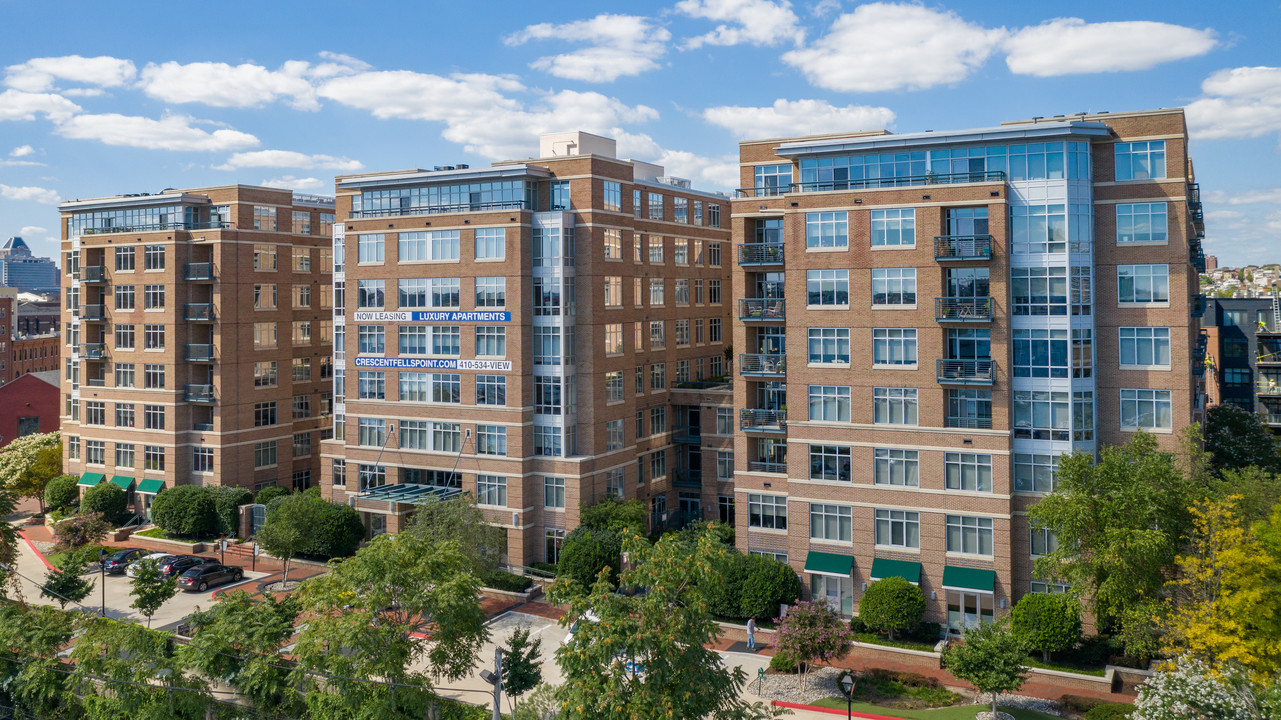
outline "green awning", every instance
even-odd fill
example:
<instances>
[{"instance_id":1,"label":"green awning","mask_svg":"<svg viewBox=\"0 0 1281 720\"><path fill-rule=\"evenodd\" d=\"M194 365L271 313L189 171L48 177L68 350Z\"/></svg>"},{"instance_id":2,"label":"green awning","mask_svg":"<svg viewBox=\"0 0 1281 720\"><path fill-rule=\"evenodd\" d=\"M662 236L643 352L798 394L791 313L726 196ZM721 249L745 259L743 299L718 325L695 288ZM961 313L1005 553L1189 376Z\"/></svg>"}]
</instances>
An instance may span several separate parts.
<instances>
[{"instance_id":1,"label":"green awning","mask_svg":"<svg viewBox=\"0 0 1281 720\"><path fill-rule=\"evenodd\" d=\"M919 584L921 572L921 563L880 558L874 558L869 576L873 581L893 577L900 577L914 584Z\"/></svg>"},{"instance_id":2,"label":"green awning","mask_svg":"<svg viewBox=\"0 0 1281 720\"><path fill-rule=\"evenodd\" d=\"M163 480L149 478L141 480L138 484L136 492L142 494L157 494L164 489L165 485Z\"/></svg>"},{"instance_id":3,"label":"green awning","mask_svg":"<svg viewBox=\"0 0 1281 720\"><path fill-rule=\"evenodd\" d=\"M127 476L120 476L118 475L111 478L110 482L127 492L131 489L134 484L134 478Z\"/></svg>"},{"instance_id":4,"label":"green awning","mask_svg":"<svg viewBox=\"0 0 1281 720\"><path fill-rule=\"evenodd\" d=\"M945 566L942 585L945 590L955 590L977 592L993 595L996 576L993 570L967 568Z\"/></svg>"},{"instance_id":5,"label":"green awning","mask_svg":"<svg viewBox=\"0 0 1281 720\"><path fill-rule=\"evenodd\" d=\"M76 485L83 487L93 487L105 480L105 475L102 473L84 473Z\"/></svg>"},{"instance_id":6,"label":"green awning","mask_svg":"<svg viewBox=\"0 0 1281 720\"><path fill-rule=\"evenodd\" d=\"M816 551L810 551L807 556L804 571L805 573L843 577L847 578L851 576L854 557Z\"/></svg>"}]
</instances>

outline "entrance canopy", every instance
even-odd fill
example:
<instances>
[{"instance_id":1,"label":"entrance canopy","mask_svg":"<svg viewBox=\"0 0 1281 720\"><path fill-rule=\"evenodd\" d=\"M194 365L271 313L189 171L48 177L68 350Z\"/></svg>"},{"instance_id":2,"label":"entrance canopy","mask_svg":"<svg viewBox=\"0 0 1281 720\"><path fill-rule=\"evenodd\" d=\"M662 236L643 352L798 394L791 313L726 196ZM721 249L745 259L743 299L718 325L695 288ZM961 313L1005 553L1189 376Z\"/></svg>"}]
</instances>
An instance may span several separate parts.
<instances>
[{"instance_id":1,"label":"entrance canopy","mask_svg":"<svg viewBox=\"0 0 1281 720\"><path fill-rule=\"evenodd\" d=\"M77 483L78 486L83 487L95 487L106 479L104 473L89 472L91 473L84 473Z\"/></svg>"},{"instance_id":2,"label":"entrance canopy","mask_svg":"<svg viewBox=\"0 0 1281 720\"><path fill-rule=\"evenodd\" d=\"M379 501L412 504L425 504L434 498L444 500L452 498L462 494L461 489L443 486L405 483L376 487L361 493L357 497L362 500Z\"/></svg>"}]
</instances>

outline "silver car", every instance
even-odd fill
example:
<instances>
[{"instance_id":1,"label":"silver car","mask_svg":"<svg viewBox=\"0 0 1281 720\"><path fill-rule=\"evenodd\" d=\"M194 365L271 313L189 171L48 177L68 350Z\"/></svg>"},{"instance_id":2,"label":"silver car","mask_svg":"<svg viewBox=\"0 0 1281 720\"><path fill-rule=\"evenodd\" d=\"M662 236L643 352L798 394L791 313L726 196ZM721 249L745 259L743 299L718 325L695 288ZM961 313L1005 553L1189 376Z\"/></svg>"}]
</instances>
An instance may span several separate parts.
<instances>
[{"instance_id":1,"label":"silver car","mask_svg":"<svg viewBox=\"0 0 1281 720\"><path fill-rule=\"evenodd\" d=\"M172 553L156 552L145 556L131 563L126 569L126 575L131 578L136 577L141 562L152 561L156 562L158 566L162 564L164 560L174 557Z\"/></svg>"}]
</instances>

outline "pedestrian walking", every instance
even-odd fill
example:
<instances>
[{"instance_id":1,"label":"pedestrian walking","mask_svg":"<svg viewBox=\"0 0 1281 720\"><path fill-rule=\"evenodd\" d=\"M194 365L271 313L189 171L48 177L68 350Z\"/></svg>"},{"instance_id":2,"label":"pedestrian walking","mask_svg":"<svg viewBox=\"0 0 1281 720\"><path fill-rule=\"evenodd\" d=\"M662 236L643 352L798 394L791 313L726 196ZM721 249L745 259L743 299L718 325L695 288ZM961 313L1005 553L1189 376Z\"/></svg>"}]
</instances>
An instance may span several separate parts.
<instances>
[{"instance_id":1,"label":"pedestrian walking","mask_svg":"<svg viewBox=\"0 0 1281 720\"><path fill-rule=\"evenodd\" d=\"M755 633L757 626L754 617L749 619L746 626L747 630L747 647L750 651L755 649Z\"/></svg>"}]
</instances>

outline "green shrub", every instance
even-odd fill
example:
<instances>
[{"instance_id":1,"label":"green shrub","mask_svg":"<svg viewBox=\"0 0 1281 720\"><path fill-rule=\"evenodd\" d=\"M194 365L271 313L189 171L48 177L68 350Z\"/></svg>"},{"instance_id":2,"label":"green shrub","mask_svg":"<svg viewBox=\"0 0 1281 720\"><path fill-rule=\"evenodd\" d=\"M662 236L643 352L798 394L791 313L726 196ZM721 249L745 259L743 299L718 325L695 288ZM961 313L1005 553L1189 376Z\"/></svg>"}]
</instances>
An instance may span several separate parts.
<instances>
[{"instance_id":1,"label":"green shrub","mask_svg":"<svg viewBox=\"0 0 1281 720\"><path fill-rule=\"evenodd\" d=\"M573 578L585 588L589 588L595 583L597 575L606 567L610 568L609 581L617 586L621 549L621 539L616 531L580 526L567 535L562 546L557 571L558 577Z\"/></svg>"},{"instance_id":2,"label":"green shrub","mask_svg":"<svg viewBox=\"0 0 1281 720\"><path fill-rule=\"evenodd\" d=\"M741 589L748 570L747 556L737 551L726 552L709 585L703 588L709 611L716 616L733 619L741 619Z\"/></svg>"},{"instance_id":3,"label":"green shrub","mask_svg":"<svg viewBox=\"0 0 1281 720\"><path fill-rule=\"evenodd\" d=\"M78 478L71 475L61 475L50 479L46 485L44 496L44 501L47 508L51 511L59 511L64 512L76 506L79 501Z\"/></svg>"},{"instance_id":4,"label":"green shrub","mask_svg":"<svg viewBox=\"0 0 1281 720\"><path fill-rule=\"evenodd\" d=\"M645 533L647 514L645 506L640 500L623 501L616 498L610 498L593 505L580 507L580 526L595 530L621 531L627 528L639 533Z\"/></svg>"},{"instance_id":5,"label":"green shrub","mask_svg":"<svg viewBox=\"0 0 1281 720\"><path fill-rule=\"evenodd\" d=\"M771 619L779 616L780 604L792 604L801 596L800 580L794 570L786 563L762 556L746 556L745 573L740 591L739 618Z\"/></svg>"},{"instance_id":6,"label":"green shrub","mask_svg":"<svg viewBox=\"0 0 1281 720\"><path fill-rule=\"evenodd\" d=\"M890 577L873 582L865 592L859 606L859 615L869 628L888 633L892 640L896 631L900 632L913 628L920 623L926 608L925 600L920 588L900 577Z\"/></svg>"},{"instance_id":7,"label":"green shrub","mask_svg":"<svg viewBox=\"0 0 1281 720\"><path fill-rule=\"evenodd\" d=\"M943 629L941 624L936 622L928 622L922 621L911 631L911 639L921 642L932 643L936 643L943 637Z\"/></svg>"},{"instance_id":8,"label":"green shrub","mask_svg":"<svg viewBox=\"0 0 1281 720\"><path fill-rule=\"evenodd\" d=\"M1064 594L1028 593L1021 598L1011 611L1012 629L1028 648L1043 653L1043 661L1048 661L1050 653L1071 649L1081 638L1081 616L1079 600L1073 596Z\"/></svg>"},{"instance_id":9,"label":"green shrub","mask_svg":"<svg viewBox=\"0 0 1281 720\"><path fill-rule=\"evenodd\" d=\"M239 527L239 506L253 503L253 492L246 488L227 486L212 486L204 488L213 500L218 518L218 533L230 537L238 535Z\"/></svg>"},{"instance_id":10,"label":"green shrub","mask_svg":"<svg viewBox=\"0 0 1281 720\"><path fill-rule=\"evenodd\" d=\"M870 631L865 622L858 616L854 616L850 622L850 627L852 632L859 634L870 632Z\"/></svg>"},{"instance_id":11,"label":"green shrub","mask_svg":"<svg viewBox=\"0 0 1281 720\"><path fill-rule=\"evenodd\" d=\"M277 485L272 485L259 490L255 499L255 503L266 505L272 500L279 497L290 495L290 489Z\"/></svg>"},{"instance_id":12,"label":"green shrub","mask_svg":"<svg viewBox=\"0 0 1281 720\"><path fill-rule=\"evenodd\" d=\"M185 485L167 489L156 496L152 506L152 518L154 523L169 534L181 537L194 538L216 536L219 522L215 501L202 487Z\"/></svg>"},{"instance_id":13,"label":"green shrub","mask_svg":"<svg viewBox=\"0 0 1281 720\"><path fill-rule=\"evenodd\" d=\"M118 527L128 520L127 506L128 502L127 493L118 486L109 482L101 482L97 486L87 489L81 501L81 513L100 513L103 520L113 527Z\"/></svg>"},{"instance_id":14,"label":"green shrub","mask_svg":"<svg viewBox=\"0 0 1281 720\"><path fill-rule=\"evenodd\" d=\"M938 679L904 671L897 671L880 668L869 668L864 674L881 680L890 681L913 687L934 688L934 689L943 687Z\"/></svg>"},{"instance_id":15,"label":"green shrub","mask_svg":"<svg viewBox=\"0 0 1281 720\"><path fill-rule=\"evenodd\" d=\"M784 652L779 652L770 659L769 666L770 669L780 673L795 673L800 671L800 663L790 653Z\"/></svg>"},{"instance_id":16,"label":"green shrub","mask_svg":"<svg viewBox=\"0 0 1281 720\"><path fill-rule=\"evenodd\" d=\"M312 500L319 504L315 527L311 528L311 541L302 554L328 559L354 555L365 535L365 529L358 511L348 506L331 503L318 497Z\"/></svg>"},{"instance_id":17,"label":"green shrub","mask_svg":"<svg viewBox=\"0 0 1281 720\"><path fill-rule=\"evenodd\" d=\"M1096 707L1107 704L1107 701L1088 696L1082 696L1069 694L1065 694L1060 697L1059 701L1065 708L1080 714L1085 714Z\"/></svg>"},{"instance_id":18,"label":"green shrub","mask_svg":"<svg viewBox=\"0 0 1281 720\"><path fill-rule=\"evenodd\" d=\"M520 593L528 590L533 583L529 578L504 571L495 569L482 569L477 572L477 576L483 586L497 590Z\"/></svg>"},{"instance_id":19,"label":"green shrub","mask_svg":"<svg viewBox=\"0 0 1281 720\"><path fill-rule=\"evenodd\" d=\"M558 568L555 564L543 562L534 562L529 566L533 569L555 576L557 573Z\"/></svg>"},{"instance_id":20,"label":"green shrub","mask_svg":"<svg viewBox=\"0 0 1281 720\"><path fill-rule=\"evenodd\" d=\"M319 486L312 486L302 491L302 495L318 499L323 499L323 497Z\"/></svg>"},{"instance_id":21,"label":"green shrub","mask_svg":"<svg viewBox=\"0 0 1281 720\"><path fill-rule=\"evenodd\" d=\"M1085 713L1085 720L1126 720L1131 717L1134 710L1132 705L1120 703L1109 703L1097 705Z\"/></svg>"}]
</instances>

